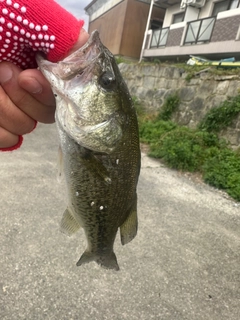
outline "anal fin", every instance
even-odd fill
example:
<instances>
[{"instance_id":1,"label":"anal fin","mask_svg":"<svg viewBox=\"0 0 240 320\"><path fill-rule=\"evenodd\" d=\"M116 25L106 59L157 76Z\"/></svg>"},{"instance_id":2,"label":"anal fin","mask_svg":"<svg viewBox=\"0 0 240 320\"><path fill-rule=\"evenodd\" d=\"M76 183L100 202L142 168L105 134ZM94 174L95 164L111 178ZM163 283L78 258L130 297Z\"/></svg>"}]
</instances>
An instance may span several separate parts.
<instances>
[{"instance_id":1,"label":"anal fin","mask_svg":"<svg viewBox=\"0 0 240 320\"><path fill-rule=\"evenodd\" d=\"M124 222L120 227L121 242L123 246L124 245L128 243L136 236L138 227L137 208L137 195L136 195L132 206L129 212L129 214L127 218Z\"/></svg>"},{"instance_id":2,"label":"anal fin","mask_svg":"<svg viewBox=\"0 0 240 320\"><path fill-rule=\"evenodd\" d=\"M65 211L61 220L60 227L61 232L62 232L67 235L70 236L76 232L78 231L81 226L80 225L76 220L73 215L70 209L68 207Z\"/></svg>"}]
</instances>

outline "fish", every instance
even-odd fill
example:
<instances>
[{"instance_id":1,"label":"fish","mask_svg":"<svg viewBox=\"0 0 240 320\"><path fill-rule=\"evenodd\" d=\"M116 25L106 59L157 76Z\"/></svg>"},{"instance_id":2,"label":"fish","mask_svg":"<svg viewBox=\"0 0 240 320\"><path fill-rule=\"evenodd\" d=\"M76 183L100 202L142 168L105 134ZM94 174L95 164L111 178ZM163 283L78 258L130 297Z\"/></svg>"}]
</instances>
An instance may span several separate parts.
<instances>
[{"instance_id":1,"label":"fish","mask_svg":"<svg viewBox=\"0 0 240 320\"><path fill-rule=\"evenodd\" d=\"M137 206L137 186L141 164L141 160L137 117L133 101L113 55L101 42L98 31L93 31L85 45L58 63L48 62L41 54L36 57L39 68L50 84L56 99L56 106L55 119L60 142L59 153L60 172L65 176L68 204L60 223L61 231L70 236L83 227L87 242L87 248L78 261L77 266L94 261L102 267L107 269L120 270L114 250L114 243L119 228L122 246L128 243L136 236L138 227Z\"/></svg>"}]
</instances>

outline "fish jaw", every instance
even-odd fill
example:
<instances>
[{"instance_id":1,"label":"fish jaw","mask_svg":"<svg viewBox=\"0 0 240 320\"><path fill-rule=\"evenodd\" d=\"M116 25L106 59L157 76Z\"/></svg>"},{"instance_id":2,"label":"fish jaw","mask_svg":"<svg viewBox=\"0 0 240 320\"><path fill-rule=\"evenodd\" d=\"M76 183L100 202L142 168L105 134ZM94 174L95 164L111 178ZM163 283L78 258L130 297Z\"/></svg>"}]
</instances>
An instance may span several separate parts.
<instances>
[{"instance_id":1,"label":"fish jaw","mask_svg":"<svg viewBox=\"0 0 240 320\"><path fill-rule=\"evenodd\" d=\"M77 74L82 72L85 68L92 64L95 59L102 53L104 46L103 46L99 37L99 33L97 31L93 31L85 45L67 57L63 60L56 63L51 62L46 60L41 54L37 54L36 59L38 65L41 71L45 74L45 72L49 72L62 79L63 80L68 80L72 78ZM109 52L110 56L112 54Z\"/></svg>"}]
</instances>

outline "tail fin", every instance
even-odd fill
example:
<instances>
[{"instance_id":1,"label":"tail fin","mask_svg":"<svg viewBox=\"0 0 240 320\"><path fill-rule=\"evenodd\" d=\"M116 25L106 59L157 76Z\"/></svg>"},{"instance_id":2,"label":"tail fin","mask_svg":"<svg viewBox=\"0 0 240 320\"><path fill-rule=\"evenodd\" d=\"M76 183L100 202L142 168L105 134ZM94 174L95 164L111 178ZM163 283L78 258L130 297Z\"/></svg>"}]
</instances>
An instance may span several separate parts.
<instances>
[{"instance_id":1,"label":"tail fin","mask_svg":"<svg viewBox=\"0 0 240 320\"><path fill-rule=\"evenodd\" d=\"M97 262L100 266L105 268L108 269L113 269L118 271L119 269L119 268L116 256L114 252L112 250L110 253L106 254L107 253L102 254L98 254L93 252L85 251L82 255L77 263L77 266L81 266L83 264L93 261Z\"/></svg>"}]
</instances>

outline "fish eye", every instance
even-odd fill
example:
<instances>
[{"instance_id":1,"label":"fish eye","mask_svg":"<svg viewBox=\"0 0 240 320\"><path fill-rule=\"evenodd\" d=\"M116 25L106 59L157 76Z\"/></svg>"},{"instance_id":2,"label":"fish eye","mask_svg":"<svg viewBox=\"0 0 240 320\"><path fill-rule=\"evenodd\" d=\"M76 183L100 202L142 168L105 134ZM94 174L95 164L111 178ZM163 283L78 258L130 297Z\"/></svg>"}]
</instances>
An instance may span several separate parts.
<instances>
[{"instance_id":1,"label":"fish eye","mask_svg":"<svg viewBox=\"0 0 240 320\"><path fill-rule=\"evenodd\" d=\"M99 79L99 83L103 89L108 90L109 90L109 91L114 89L115 87L116 82L115 79L114 75L110 72L106 72L102 74Z\"/></svg>"}]
</instances>

